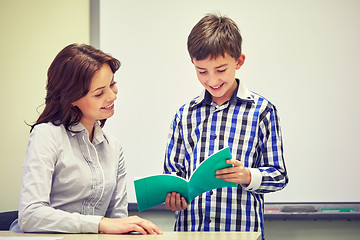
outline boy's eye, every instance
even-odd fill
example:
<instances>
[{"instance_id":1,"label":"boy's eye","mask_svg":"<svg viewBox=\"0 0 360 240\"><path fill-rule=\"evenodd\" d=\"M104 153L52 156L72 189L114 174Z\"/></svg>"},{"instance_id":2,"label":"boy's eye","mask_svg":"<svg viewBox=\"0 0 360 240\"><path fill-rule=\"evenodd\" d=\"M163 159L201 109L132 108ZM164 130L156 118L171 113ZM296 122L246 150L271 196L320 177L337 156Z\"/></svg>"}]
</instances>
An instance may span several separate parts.
<instances>
[{"instance_id":1,"label":"boy's eye","mask_svg":"<svg viewBox=\"0 0 360 240\"><path fill-rule=\"evenodd\" d=\"M218 72L222 72L221 73L226 71L226 69L220 69L222 70L218 70Z\"/></svg>"},{"instance_id":2,"label":"boy's eye","mask_svg":"<svg viewBox=\"0 0 360 240\"><path fill-rule=\"evenodd\" d=\"M118 83L115 81L111 83L110 86L111 87L112 87Z\"/></svg>"},{"instance_id":3,"label":"boy's eye","mask_svg":"<svg viewBox=\"0 0 360 240\"><path fill-rule=\"evenodd\" d=\"M205 71L199 71L199 74L205 74L207 72Z\"/></svg>"}]
</instances>

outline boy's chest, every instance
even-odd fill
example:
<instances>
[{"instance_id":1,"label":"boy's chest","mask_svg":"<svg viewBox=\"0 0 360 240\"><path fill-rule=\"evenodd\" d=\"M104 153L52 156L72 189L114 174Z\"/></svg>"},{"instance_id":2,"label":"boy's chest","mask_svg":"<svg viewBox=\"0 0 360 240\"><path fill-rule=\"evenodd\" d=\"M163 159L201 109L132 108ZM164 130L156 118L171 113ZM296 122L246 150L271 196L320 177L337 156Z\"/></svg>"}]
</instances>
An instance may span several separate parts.
<instances>
[{"instance_id":1,"label":"boy's chest","mask_svg":"<svg viewBox=\"0 0 360 240\"><path fill-rule=\"evenodd\" d=\"M245 157L241 156L247 152L248 158L254 155L259 144L259 124L258 115L249 109L245 108L240 109L228 108L223 110L213 111L207 109L204 111L197 111L195 114L190 112L183 120L181 125L182 129L183 144L190 158L197 156L201 158L200 162L206 158L206 157L223 148L229 146L232 152L232 157L238 159Z\"/></svg>"}]
</instances>

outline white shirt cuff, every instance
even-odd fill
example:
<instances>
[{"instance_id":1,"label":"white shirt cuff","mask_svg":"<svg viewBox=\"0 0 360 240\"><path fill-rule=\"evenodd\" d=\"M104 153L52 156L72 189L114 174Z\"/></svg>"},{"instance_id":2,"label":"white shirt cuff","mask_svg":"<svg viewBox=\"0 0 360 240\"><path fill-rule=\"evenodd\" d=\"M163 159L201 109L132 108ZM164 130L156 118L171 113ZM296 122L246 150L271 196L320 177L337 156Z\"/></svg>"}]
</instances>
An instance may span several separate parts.
<instances>
[{"instance_id":1,"label":"white shirt cuff","mask_svg":"<svg viewBox=\"0 0 360 240\"><path fill-rule=\"evenodd\" d=\"M251 174L251 181L249 185L245 187L246 186L240 185L242 186L244 190L253 191L257 190L260 187L262 179L262 175L259 169L255 168L248 168Z\"/></svg>"}]
</instances>

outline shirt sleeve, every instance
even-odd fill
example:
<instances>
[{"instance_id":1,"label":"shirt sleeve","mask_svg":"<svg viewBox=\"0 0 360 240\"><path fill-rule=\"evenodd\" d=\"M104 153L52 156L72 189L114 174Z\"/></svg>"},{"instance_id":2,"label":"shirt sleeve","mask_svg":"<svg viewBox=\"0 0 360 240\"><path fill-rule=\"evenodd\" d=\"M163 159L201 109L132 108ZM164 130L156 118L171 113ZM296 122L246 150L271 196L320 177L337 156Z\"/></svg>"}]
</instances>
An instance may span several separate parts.
<instances>
[{"instance_id":1,"label":"shirt sleeve","mask_svg":"<svg viewBox=\"0 0 360 240\"><path fill-rule=\"evenodd\" d=\"M124 163L124 157L123 152L121 146L120 149L118 166L117 177L117 181L115 189L105 216L111 218L121 218L126 217L128 216L128 212L127 208L128 204L127 200L126 179L126 173Z\"/></svg>"},{"instance_id":2,"label":"shirt sleeve","mask_svg":"<svg viewBox=\"0 0 360 240\"><path fill-rule=\"evenodd\" d=\"M250 191L254 191L258 193L263 193L274 192L282 189L288 184L288 178L283 155L283 144L279 118L275 106L271 106L265 111L260 118L259 132L260 146L261 151L260 154L260 160L257 165L250 169L252 179L249 185L245 189Z\"/></svg>"},{"instance_id":3,"label":"shirt sleeve","mask_svg":"<svg viewBox=\"0 0 360 240\"><path fill-rule=\"evenodd\" d=\"M22 183L21 188L19 210L19 217L18 222L20 229L24 232L53 232L76 233L98 233L98 224L103 216L86 215L82 215L78 213L72 213L56 209L50 206L50 198L53 176L58 154L61 154L59 150L61 148L61 144L58 140L61 134L55 131L46 124L40 124L35 127L30 135L29 142L23 167Z\"/></svg>"},{"instance_id":4,"label":"shirt sleeve","mask_svg":"<svg viewBox=\"0 0 360 240\"><path fill-rule=\"evenodd\" d=\"M164 173L169 174L176 175L183 178L186 178L186 170L187 168L185 158L185 150L182 137L181 130L182 130L181 125L181 120L178 112L174 118L171 124L168 136L168 142L166 148L164 166Z\"/></svg>"}]
</instances>

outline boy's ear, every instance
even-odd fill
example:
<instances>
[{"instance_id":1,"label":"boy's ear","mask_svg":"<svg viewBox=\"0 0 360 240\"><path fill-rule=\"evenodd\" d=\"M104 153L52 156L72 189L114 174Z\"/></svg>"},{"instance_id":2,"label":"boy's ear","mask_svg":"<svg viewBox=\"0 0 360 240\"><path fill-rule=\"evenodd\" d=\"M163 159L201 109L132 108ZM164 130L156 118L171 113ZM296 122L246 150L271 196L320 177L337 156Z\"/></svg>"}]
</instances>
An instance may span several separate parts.
<instances>
[{"instance_id":1,"label":"boy's ear","mask_svg":"<svg viewBox=\"0 0 360 240\"><path fill-rule=\"evenodd\" d=\"M240 68L244 63L245 59L245 55L243 54L241 54L241 55L237 61L236 66L236 70L240 69Z\"/></svg>"}]
</instances>

